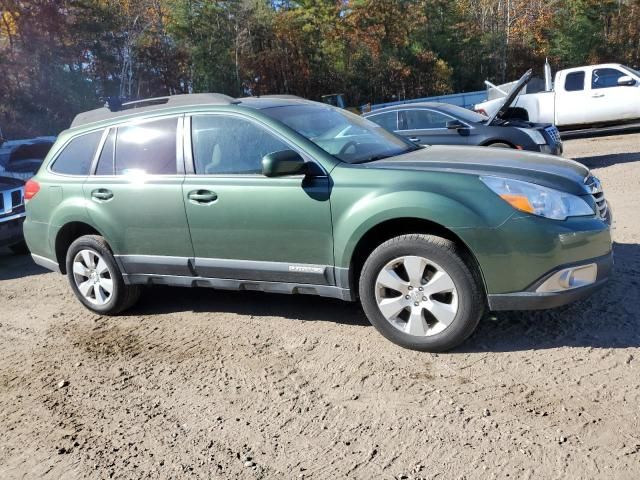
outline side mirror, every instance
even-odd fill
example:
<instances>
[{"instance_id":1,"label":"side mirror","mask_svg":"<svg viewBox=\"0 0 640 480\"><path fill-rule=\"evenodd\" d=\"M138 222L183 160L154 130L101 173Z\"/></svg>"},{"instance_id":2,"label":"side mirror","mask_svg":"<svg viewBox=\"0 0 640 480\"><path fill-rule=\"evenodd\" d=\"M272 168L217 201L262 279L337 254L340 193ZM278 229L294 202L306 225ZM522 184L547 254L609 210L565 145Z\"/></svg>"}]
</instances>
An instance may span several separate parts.
<instances>
[{"instance_id":1,"label":"side mirror","mask_svg":"<svg viewBox=\"0 0 640 480\"><path fill-rule=\"evenodd\" d=\"M636 82L632 77L626 75L618 78L617 82L618 86L633 86L637 83Z\"/></svg>"},{"instance_id":2,"label":"side mirror","mask_svg":"<svg viewBox=\"0 0 640 480\"><path fill-rule=\"evenodd\" d=\"M292 150L284 150L271 153L264 156L262 160L262 173L267 177L277 177L281 176L305 174L307 170L305 161L298 153Z\"/></svg>"},{"instance_id":3,"label":"side mirror","mask_svg":"<svg viewBox=\"0 0 640 480\"><path fill-rule=\"evenodd\" d=\"M451 120L446 123L446 128L452 130L456 130L459 135L464 136L469 136L470 134L470 128L465 124L458 120Z\"/></svg>"},{"instance_id":4,"label":"side mirror","mask_svg":"<svg viewBox=\"0 0 640 480\"><path fill-rule=\"evenodd\" d=\"M446 128L449 129L453 129L457 130L467 128L467 126L458 120L451 120L446 123Z\"/></svg>"}]
</instances>

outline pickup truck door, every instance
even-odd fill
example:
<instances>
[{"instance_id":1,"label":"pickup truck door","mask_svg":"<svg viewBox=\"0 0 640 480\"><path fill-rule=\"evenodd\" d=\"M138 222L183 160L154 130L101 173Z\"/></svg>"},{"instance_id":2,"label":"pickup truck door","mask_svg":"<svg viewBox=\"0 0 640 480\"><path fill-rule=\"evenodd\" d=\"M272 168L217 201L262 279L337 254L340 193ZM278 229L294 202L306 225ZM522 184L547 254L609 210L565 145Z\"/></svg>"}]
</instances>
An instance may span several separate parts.
<instances>
[{"instance_id":1,"label":"pickup truck door","mask_svg":"<svg viewBox=\"0 0 640 480\"><path fill-rule=\"evenodd\" d=\"M556 125L561 126L585 124L590 122L588 117L589 109L585 106L591 102L591 90L588 88L587 79L590 75L589 69L580 69L561 73L558 77L555 84L555 99Z\"/></svg>"},{"instance_id":2,"label":"pickup truck door","mask_svg":"<svg viewBox=\"0 0 640 480\"><path fill-rule=\"evenodd\" d=\"M590 94L584 109L587 115L588 123L609 122L618 122L640 117L640 91L637 81L635 85L623 86L618 85L618 78L631 75L618 68L608 67L605 68L594 68L591 73Z\"/></svg>"}]
</instances>

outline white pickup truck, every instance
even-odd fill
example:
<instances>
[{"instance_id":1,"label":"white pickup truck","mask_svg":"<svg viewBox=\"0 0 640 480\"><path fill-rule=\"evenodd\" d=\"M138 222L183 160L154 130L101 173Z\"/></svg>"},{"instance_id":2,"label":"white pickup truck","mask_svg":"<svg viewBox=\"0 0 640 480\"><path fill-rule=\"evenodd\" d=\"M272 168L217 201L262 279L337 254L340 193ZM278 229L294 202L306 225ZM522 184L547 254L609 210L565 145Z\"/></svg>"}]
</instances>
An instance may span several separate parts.
<instances>
[{"instance_id":1,"label":"white pickup truck","mask_svg":"<svg viewBox=\"0 0 640 480\"><path fill-rule=\"evenodd\" d=\"M537 86L527 86L532 77L530 70L519 81L497 87L487 82L490 88L488 101L478 104L473 108L478 112L503 118L517 118L539 123L552 123L561 129L592 127L628 123L640 120L640 72L619 64L605 64L567 69L557 72L553 84L551 80L551 70L547 62L545 66L545 81Z\"/></svg>"}]
</instances>

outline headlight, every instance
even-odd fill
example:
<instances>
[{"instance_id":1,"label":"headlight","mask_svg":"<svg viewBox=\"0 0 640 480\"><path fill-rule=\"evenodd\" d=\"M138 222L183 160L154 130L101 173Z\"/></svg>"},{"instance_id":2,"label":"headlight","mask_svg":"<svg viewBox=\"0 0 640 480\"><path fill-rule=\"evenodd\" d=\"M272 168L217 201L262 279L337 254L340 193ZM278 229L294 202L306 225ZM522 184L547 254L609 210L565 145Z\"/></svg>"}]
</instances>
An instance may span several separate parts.
<instances>
[{"instance_id":1,"label":"headlight","mask_svg":"<svg viewBox=\"0 0 640 480\"><path fill-rule=\"evenodd\" d=\"M517 128L526 134L531 138L533 142L539 145L544 145L548 143L542 134L542 133L537 130L529 128L521 128Z\"/></svg>"},{"instance_id":2,"label":"headlight","mask_svg":"<svg viewBox=\"0 0 640 480\"><path fill-rule=\"evenodd\" d=\"M518 210L551 219L564 220L568 217L594 215L593 208L585 201L577 196L531 183L505 178L484 176L479 179L505 201Z\"/></svg>"}]
</instances>

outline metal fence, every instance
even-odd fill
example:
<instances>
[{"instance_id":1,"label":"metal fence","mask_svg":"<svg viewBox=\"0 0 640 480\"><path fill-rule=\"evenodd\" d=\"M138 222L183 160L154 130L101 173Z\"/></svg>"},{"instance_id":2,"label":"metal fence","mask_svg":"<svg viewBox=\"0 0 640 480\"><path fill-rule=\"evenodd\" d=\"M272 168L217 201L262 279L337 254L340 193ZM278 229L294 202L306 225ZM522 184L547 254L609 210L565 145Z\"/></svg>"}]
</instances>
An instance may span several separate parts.
<instances>
[{"instance_id":1,"label":"metal fence","mask_svg":"<svg viewBox=\"0 0 640 480\"><path fill-rule=\"evenodd\" d=\"M487 100L487 92L483 90L483 91L470 92L430 97L377 104L371 105L370 107L372 111L386 107L403 104L425 102L437 102L446 103L459 106L466 108L471 108L476 104L483 102ZM363 106L361 108L363 112L369 106Z\"/></svg>"}]
</instances>

